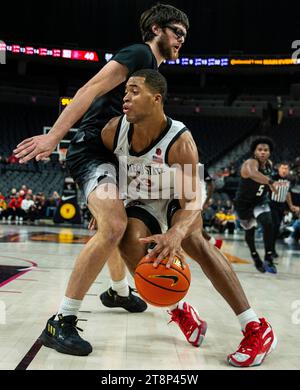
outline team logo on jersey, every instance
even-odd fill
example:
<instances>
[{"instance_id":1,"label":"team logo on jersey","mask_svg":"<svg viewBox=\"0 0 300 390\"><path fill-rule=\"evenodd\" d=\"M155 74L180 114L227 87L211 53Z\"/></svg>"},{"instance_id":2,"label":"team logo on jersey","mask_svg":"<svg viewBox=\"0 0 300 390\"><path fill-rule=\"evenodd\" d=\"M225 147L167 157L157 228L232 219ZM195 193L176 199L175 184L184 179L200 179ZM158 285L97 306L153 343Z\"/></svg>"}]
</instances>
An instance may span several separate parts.
<instances>
[{"instance_id":1,"label":"team logo on jersey","mask_svg":"<svg viewBox=\"0 0 300 390\"><path fill-rule=\"evenodd\" d=\"M163 159L161 155L162 155L162 150L159 148L157 148L155 152L155 155L152 156L153 161L158 162L156 163L161 163L161 164L163 163Z\"/></svg>"}]
</instances>

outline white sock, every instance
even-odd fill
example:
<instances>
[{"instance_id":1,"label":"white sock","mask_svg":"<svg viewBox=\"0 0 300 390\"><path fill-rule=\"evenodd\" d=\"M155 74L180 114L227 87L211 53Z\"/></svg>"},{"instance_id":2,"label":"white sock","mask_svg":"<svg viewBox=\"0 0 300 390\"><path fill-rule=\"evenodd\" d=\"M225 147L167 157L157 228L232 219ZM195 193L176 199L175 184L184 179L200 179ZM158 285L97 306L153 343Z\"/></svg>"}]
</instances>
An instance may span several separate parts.
<instances>
[{"instance_id":1,"label":"white sock","mask_svg":"<svg viewBox=\"0 0 300 390\"><path fill-rule=\"evenodd\" d=\"M208 241L209 242L213 245L217 244L216 243L216 239L212 236L211 237Z\"/></svg>"},{"instance_id":2,"label":"white sock","mask_svg":"<svg viewBox=\"0 0 300 390\"><path fill-rule=\"evenodd\" d=\"M256 322L260 323L259 319L253 309L249 308L249 309L238 315L237 316L238 319L240 323L242 331L245 331L246 325L251 322Z\"/></svg>"},{"instance_id":3,"label":"white sock","mask_svg":"<svg viewBox=\"0 0 300 390\"><path fill-rule=\"evenodd\" d=\"M127 277L126 275L125 278L123 280L117 281L113 281L111 278L111 286L114 291L116 291L119 296L128 297L129 295L129 287Z\"/></svg>"},{"instance_id":4,"label":"white sock","mask_svg":"<svg viewBox=\"0 0 300 390\"><path fill-rule=\"evenodd\" d=\"M172 311L178 308L182 310L183 308L183 301L181 301L173 305L171 305L168 307L169 311Z\"/></svg>"},{"instance_id":5,"label":"white sock","mask_svg":"<svg viewBox=\"0 0 300 390\"><path fill-rule=\"evenodd\" d=\"M64 296L62 300L59 308L57 314L61 314L64 316L68 316L72 315L77 316L79 310L82 302L82 300L72 299L65 296Z\"/></svg>"}]
</instances>

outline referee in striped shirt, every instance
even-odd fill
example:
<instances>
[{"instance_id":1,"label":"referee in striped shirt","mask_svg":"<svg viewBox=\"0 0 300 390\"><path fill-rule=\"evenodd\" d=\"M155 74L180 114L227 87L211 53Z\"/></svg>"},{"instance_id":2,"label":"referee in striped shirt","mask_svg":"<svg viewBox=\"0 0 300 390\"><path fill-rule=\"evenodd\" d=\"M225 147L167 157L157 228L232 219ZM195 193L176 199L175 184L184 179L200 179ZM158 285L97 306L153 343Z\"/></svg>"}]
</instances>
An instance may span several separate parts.
<instances>
[{"instance_id":1,"label":"referee in striped shirt","mask_svg":"<svg viewBox=\"0 0 300 390\"><path fill-rule=\"evenodd\" d=\"M272 192L270 206L272 215L273 227L273 258L278 257L275 246L279 231L282 220L284 216L284 212L286 209L286 203L292 212L297 212L297 207L293 205L290 190L291 185L290 172L290 168L289 163L285 162L281 162L278 166L278 172L272 178L272 180L276 181L276 188L278 188L278 193Z\"/></svg>"}]
</instances>

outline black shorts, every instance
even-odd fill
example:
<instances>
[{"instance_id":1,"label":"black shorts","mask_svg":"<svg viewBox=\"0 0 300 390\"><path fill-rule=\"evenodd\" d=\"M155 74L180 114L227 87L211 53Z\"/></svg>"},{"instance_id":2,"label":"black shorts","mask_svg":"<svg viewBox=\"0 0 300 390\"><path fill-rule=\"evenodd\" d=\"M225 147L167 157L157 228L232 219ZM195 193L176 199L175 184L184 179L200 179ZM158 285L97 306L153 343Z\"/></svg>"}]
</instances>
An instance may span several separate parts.
<instances>
[{"instance_id":1,"label":"black shorts","mask_svg":"<svg viewBox=\"0 0 300 390\"><path fill-rule=\"evenodd\" d=\"M253 204L246 202L241 202L237 201L233 204L235 205L235 209L238 215L239 219L244 220L248 220L252 218L254 218L253 209L254 211L255 204Z\"/></svg>"},{"instance_id":2,"label":"black shorts","mask_svg":"<svg viewBox=\"0 0 300 390\"><path fill-rule=\"evenodd\" d=\"M100 134L100 130L95 128L90 128L88 129L79 129L72 140L67 151L66 159L67 169L74 180L79 186L84 193L86 200L90 192L99 184L102 179L109 178L111 182L117 183L117 160L113 153L106 149L101 140Z\"/></svg>"},{"instance_id":3,"label":"black shorts","mask_svg":"<svg viewBox=\"0 0 300 390\"><path fill-rule=\"evenodd\" d=\"M248 202L238 202L240 201L235 202L235 208L239 218L242 227L247 230L252 228L256 226L256 219L262 214L266 212L272 213L271 212L268 200L264 200L261 202L252 204Z\"/></svg>"},{"instance_id":4,"label":"black shorts","mask_svg":"<svg viewBox=\"0 0 300 390\"><path fill-rule=\"evenodd\" d=\"M155 216L153 212L150 211L151 209L141 203L140 205L138 201L135 201L126 206L126 211L128 218L135 218L141 220L147 227L150 231L152 235L157 234L165 233L166 227L164 229L161 224ZM170 201L166 210L166 215L162 217L167 221L167 226L168 230L171 226L172 218L178 209L179 210L181 207L179 202L176 198Z\"/></svg>"}]
</instances>

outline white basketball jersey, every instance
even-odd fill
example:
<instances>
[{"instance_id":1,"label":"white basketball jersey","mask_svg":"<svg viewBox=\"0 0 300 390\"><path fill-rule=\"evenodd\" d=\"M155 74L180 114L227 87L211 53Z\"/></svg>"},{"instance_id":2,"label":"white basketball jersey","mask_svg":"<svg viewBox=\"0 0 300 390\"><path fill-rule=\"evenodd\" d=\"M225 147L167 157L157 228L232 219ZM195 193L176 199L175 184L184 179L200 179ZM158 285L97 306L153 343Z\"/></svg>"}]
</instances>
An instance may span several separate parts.
<instances>
[{"instance_id":1,"label":"white basketball jersey","mask_svg":"<svg viewBox=\"0 0 300 390\"><path fill-rule=\"evenodd\" d=\"M126 179L128 188L127 197L133 198L135 188L138 194L134 198L149 200L149 198L158 199L171 199L174 195L174 169L170 167L167 161L170 148L183 132L187 130L186 126L181 122L167 118L167 127L156 141L146 149L139 153L132 151L130 143L133 131L133 126L126 119L124 115L120 120L115 141L116 145L114 151L120 163L120 170L119 174L120 190L122 193L122 184L125 183L125 168L126 170ZM124 177L121 177L123 173Z\"/></svg>"},{"instance_id":2,"label":"white basketball jersey","mask_svg":"<svg viewBox=\"0 0 300 390\"><path fill-rule=\"evenodd\" d=\"M126 120L126 116L123 116L120 120L115 138L114 152L119 161L119 188L121 196L125 199L125 205L134 204L150 206L151 212L160 222L165 220L163 214L170 200L174 198L175 182L175 168L170 167L168 163L168 154L171 147L183 132L187 131L186 126L181 122L167 118L167 126L158 139L146 149L139 153L134 152L131 148L131 140L133 132L133 125Z\"/></svg>"}]
</instances>

